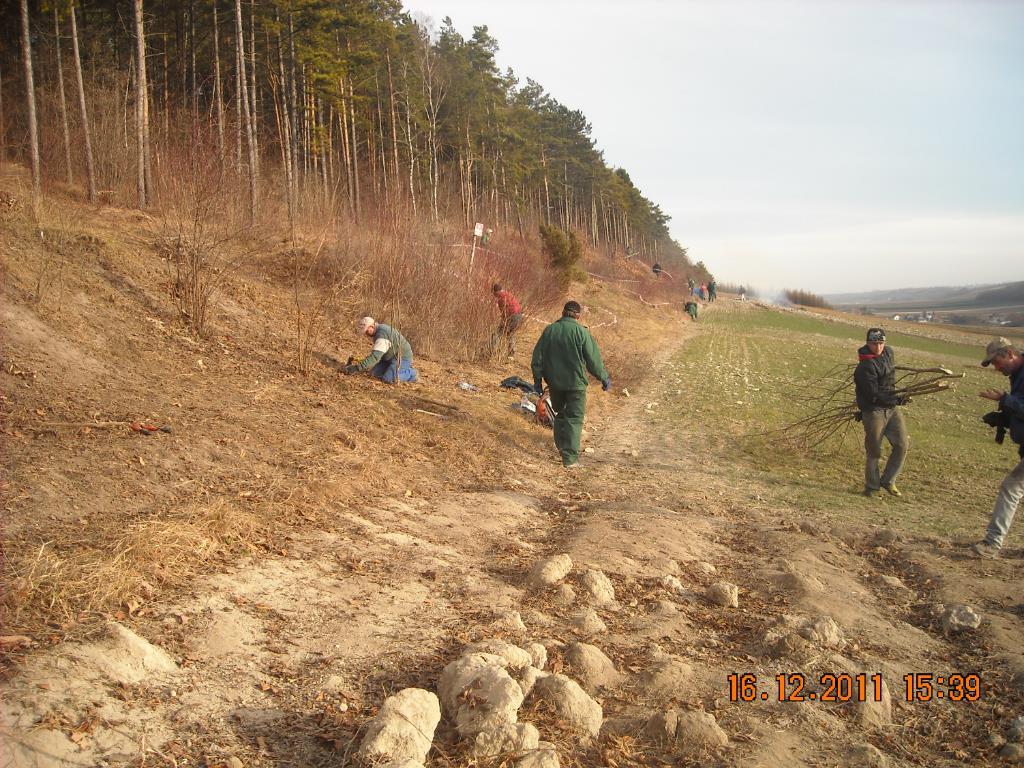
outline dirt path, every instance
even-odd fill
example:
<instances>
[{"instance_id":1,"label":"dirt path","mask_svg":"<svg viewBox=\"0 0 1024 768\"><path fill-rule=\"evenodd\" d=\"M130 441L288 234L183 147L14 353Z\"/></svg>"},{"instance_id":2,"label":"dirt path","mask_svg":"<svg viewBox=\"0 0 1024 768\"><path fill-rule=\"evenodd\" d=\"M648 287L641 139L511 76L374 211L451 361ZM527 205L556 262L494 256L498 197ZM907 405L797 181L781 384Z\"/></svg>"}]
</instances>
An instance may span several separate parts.
<instances>
[{"instance_id":1,"label":"dirt path","mask_svg":"<svg viewBox=\"0 0 1024 768\"><path fill-rule=\"evenodd\" d=\"M654 360L642 397L633 394L613 415L589 423L584 468L573 475L525 455L501 487L423 498L384 498L370 505L337 509L335 530L292 535L273 555L243 559L227 570L195 583L174 603L147 605L111 621L102 636L31 655L4 692L5 760L15 765L352 765L362 729L386 696L410 685L435 691L440 672L470 642L491 639L545 644L548 669L579 677L603 707L604 724L597 740L582 739L538 704L526 703L519 714L558 747L561 765L958 765L986 760L985 741L998 714L988 702L907 703L904 675L914 672L944 674L982 670L975 643L942 633L933 605L940 597L933 547L887 530L826 529L794 510L772 507L767 490L708 460L697 425L677 424L663 415L664 404L684 396L674 378L694 326L688 325ZM805 694L826 694L821 675L882 675L886 688L881 702L778 702L776 674L805 675ZM566 657L568 645L583 640L611 659L616 675L596 683ZM432 765L483 765L444 722L434 738ZM564 552L574 565L562 584L540 591L527 587L527 575L536 561ZM709 712L729 741L704 733L682 736L655 732L682 712ZM751 702L730 701L729 673L754 673L760 681ZM615 590L614 603L589 597L586 571L607 574ZM739 586L738 607L718 607L705 594L717 581Z\"/></svg>"}]
</instances>

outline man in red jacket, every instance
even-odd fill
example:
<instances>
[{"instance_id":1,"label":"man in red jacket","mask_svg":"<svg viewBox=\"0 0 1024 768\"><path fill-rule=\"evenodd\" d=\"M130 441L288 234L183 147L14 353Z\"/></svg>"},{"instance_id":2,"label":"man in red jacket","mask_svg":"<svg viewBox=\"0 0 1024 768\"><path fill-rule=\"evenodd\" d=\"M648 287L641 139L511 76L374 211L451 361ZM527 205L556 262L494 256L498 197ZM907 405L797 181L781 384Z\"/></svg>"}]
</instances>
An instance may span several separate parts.
<instances>
[{"instance_id":1,"label":"man in red jacket","mask_svg":"<svg viewBox=\"0 0 1024 768\"><path fill-rule=\"evenodd\" d=\"M523 317L521 304L511 292L504 289L500 283L496 283L491 287L501 318L500 323L491 341L491 350L499 351L499 346L504 342L508 356L513 356L515 352L515 335L523 322Z\"/></svg>"}]
</instances>

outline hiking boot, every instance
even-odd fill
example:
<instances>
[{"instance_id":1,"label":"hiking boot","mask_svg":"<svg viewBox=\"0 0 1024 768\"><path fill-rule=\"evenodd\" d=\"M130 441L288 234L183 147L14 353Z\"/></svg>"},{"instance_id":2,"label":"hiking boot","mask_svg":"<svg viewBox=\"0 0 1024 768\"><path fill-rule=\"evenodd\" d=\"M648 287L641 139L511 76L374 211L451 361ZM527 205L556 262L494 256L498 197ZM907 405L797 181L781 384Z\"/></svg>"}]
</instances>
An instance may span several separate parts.
<instances>
[{"instance_id":1,"label":"hiking boot","mask_svg":"<svg viewBox=\"0 0 1024 768\"><path fill-rule=\"evenodd\" d=\"M971 551L974 556L987 559L997 559L1000 555L1000 547L985 541L981 541L971 546Z\"/></svg>"},{"instance_id":2,"label":"hiking boot","mask_svg":"<svg viewBox=\"0 0 1024 768\"><path fill-rule=\"evenodd\" d=\"M880 489L874 489L866 488L862 491L862 495L868 498L872 498L879 497L881 492Z\"/></svg>"},{"instance_id":3,"label":"hiking boot","mask_svg":"<svg viewBox=\"0 0 1024 768\"><path fill-rule=\"evenodd\" d=\"M564 469L569 470L576 470L581 468L580 464L577 462L569 464L563 464Z\"/></svg>"},{"instance_id":4,"label":"hiking boot","mask_svg":"<svg viewBox=\"0 0 1024 768\"><path fill-rule=\"evenodd\" d=\"M891 495L897 497L901 497L902 495L901 491L898 489L894 483L888 483L881 486Z\"/></svg>"}]
</instances>

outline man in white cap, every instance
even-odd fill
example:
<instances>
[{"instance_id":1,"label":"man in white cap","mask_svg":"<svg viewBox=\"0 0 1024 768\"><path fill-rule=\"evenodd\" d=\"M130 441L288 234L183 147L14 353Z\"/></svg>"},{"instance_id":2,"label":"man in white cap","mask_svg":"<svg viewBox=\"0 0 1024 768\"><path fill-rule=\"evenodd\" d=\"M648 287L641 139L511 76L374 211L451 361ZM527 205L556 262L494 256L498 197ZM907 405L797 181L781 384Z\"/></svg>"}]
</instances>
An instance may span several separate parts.
<instances>
[{"instance_id":1,"label":"man in white cap","mask_svg":"<svg viewBox=\"0 0 1024 768\"><path fill-rule=\"evenodd\" d=\"M1014 517L1018 505L1024 494L1024 358L1006 338L996 338L987 345L985 356L980 365L985 367L992 366L996 371L1010 378L1010 391L989 389L979 392L981 397L997 402L999 412L1004 418L1012 440L1019 446L1018 453L1021 459L1016 466L1004 479L1000 487L984 540L973 545L972 550L975 555L988 558L998 557Z\"/></svg>"},{"instance_id":2,"label":"man in white cap","mask_svg":"<svg viewBox=\"0 0 1024 768\"><path fill-rule=\"evenodd\" d=\"M386 383L405 382L416 382L418 378L417 370L412 367L413 355L410 344L400 332L388 325L376 322L372 317L366 316L357 321L357 331L373 339L373 346L369 355L359 362L346 365L341 371L346 374L359 373L369 371L372 376Z\"/></svg>"}]
</instances>

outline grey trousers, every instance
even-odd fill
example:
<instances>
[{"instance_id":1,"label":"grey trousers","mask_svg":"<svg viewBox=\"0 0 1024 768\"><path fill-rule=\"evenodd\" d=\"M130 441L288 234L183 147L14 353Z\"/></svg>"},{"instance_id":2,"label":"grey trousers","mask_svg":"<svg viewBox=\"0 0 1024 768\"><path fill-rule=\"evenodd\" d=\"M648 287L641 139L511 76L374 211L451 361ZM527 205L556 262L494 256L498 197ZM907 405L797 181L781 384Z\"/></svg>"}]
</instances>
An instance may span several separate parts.
<instances>
[{"instance_id":1,"label":"grey trousers","mask_svg":"<svg viewBox=\"0 0 1024 768\"><path fill-rule=\"evenodd\" d=\"M1024 458L1018 464L1004 479L999 489L991 519L988 525L985 542L997 547L1002 547L1013 520L1019 502L1024 495Z\"/></svg>"},{"instance_id":2,"label":"grey trousers","mask_svg":"<svg viewBox=\"0 0 1024 768\"><path fill-rule=\"evenodd\" d=\"M881 486L893 483L901 471L910 443L902 415L897 408L891 408L863 412L863 425L865 433L865 490L878 490ZM882 453L882 443L884 437L891 445L891 452L885 466L884 472L879 477L879 466Z\"/></svg>"}]
</instances>

